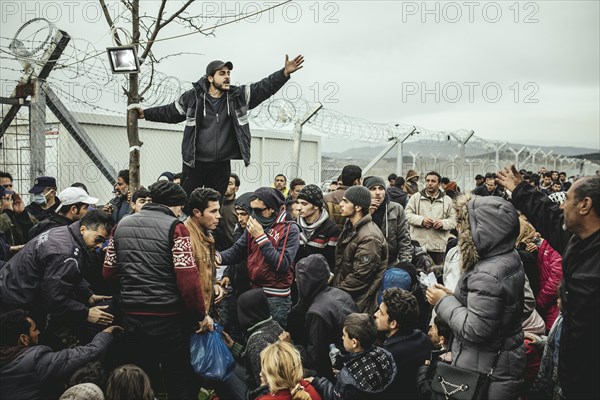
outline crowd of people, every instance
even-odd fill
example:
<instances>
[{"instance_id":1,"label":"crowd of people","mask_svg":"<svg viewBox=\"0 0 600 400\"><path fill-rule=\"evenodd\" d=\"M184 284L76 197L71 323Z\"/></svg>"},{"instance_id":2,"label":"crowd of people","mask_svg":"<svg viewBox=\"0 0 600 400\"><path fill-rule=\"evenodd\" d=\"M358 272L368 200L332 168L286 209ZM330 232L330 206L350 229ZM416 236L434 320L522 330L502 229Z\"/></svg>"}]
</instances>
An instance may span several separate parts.
<instances>
[{"instance_id":1,"label":"crowd of people","mask_svg":"<svg viewBox=\"0 0 600 400\"><path fill-rule=\"evenodd\" d=\"M184 123L181 174L166 172L145 188L130 188L129 170L119 171L112 200L102 206L82 182L59 188L55 177L38 176L29 190L32 201L26 206L9 173L0 171L0 399L199 399L199 392L220 399L336 400L341 399L565 399L599 398L600 352L600 175L569 180L563 172L506 169L474 178L478 188L467 194L454 181L435 172L407 171L406 176L364 176L360 167L346 164L337 180L323 184L277 174L272 185L238 195L241 181L231 170L232 158L250 164L251 142L248 112L282 88L293 73L303 68L304 56L285 57L284 67L251 85L231 86L232 63L215 60L207 65L205 75L171 104L148 108L133 103L139 118L162 123ZM235 361L235 370L216 379L195 373L191 363L192 339L217 334ZM210 349L194 355L193 360L210 358Z\"/></svg>"},{"instance_id":2,"label":"crowd of people","mask_svg":"<svg viewBox=\"0 0 600 400\"><path fill-rule=\"evenodd\" d=\"M359 166L346 165L337 181L318 185L295 178L289 188L285 175L277 174L272 185L239 195L240 178L232 173L225 193L206 187L183 190L180 174L163 173L155 183L131 192L128 171L119 172L112 201L100 207L81 182L59 191L54 177L38 177L29 191L33 200L26 207L9 174L1 171L2 209L0 216L0 391L3 399L97 399L153 398L163 392L171 399L196 399L201 389L220 399L270 398L289 399L445 398L453 389L435 382L445 382L439 364L455 366L487 376L483 399L598 398L598 286L600 258L600 176L583 177L571 182L561 181L560 191L531 172L507 169L477 177L473 193L462 193L455 183L431 170L421 179L412 169L405 177L363 177ZM217 323L224 327L222 339L236 359L236 371L223 381L208 380L194 373L190 363L190 335L211 333ZM541 171L539 176L553 178L564 174ZM430 272L435 282L422 280Z\"/></svg>"}]
</instances>

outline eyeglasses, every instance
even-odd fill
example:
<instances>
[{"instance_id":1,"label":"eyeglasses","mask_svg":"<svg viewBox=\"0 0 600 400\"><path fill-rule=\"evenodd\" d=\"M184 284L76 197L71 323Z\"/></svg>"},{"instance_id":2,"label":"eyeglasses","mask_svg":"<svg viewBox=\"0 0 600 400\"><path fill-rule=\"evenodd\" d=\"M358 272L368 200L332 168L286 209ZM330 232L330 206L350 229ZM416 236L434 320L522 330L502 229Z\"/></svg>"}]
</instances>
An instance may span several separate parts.
<instances>
[{"instance_id":1,"label":"eyeglasses","mask_svg":"<svg viewBox=\"0 0 600 400\"><path fill-rule=\"evenodd\" d=\"M266 207L264 208L252 208L252 210L255 214L259 214L266 210L268 208Z\"/></svg>"},{"instance_id":2,"label":"eyeglasses","mask_svg":"<svg viewBox=\"0 0 600 400\"><path fill-rule=\"evenodd\" d=\"M7 184L0 185L3 187L8 189L9 188L13 188L13 184L11 183Z\"/></svg>"}]
</instances>

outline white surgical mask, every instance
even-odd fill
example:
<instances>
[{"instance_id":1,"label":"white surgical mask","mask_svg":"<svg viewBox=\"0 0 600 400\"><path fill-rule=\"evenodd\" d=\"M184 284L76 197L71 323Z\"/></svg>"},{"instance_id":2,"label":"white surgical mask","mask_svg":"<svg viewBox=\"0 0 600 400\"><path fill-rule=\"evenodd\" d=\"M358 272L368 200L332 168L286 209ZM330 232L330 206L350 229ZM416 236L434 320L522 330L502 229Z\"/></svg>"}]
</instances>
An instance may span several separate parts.
<instances>
[{"instance_id":1,"label":"white surgical mask","mask_svg":"<svg viewBox=\"0 0 600 400\"><path fill-rule=\"evenodd\" d=\"M39 205L43 205L47 204L46 196L44 194L40 193L38 194L34 194L33 197L33 202Z\"/></svg>"}]
</instances>

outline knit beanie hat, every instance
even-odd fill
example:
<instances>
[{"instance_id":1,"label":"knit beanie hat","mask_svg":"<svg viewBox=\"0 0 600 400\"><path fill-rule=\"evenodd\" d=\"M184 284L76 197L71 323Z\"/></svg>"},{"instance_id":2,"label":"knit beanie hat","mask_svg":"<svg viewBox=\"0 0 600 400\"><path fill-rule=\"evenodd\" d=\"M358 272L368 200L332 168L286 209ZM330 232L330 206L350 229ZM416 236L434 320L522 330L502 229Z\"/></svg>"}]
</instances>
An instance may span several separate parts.
<instances>
[{"instance_id":1,"label":"knit beanie hat","mask_svg":"<svg viewBox=\"0 0 600 400\"><path fill-rule=\"evenodd\" d=\"M96 384L90 383L83 383L71 387L64 392L58 400L104 400L104 395L102 391Z\"/></svg>"},{"instance_id":2,"label":"knit beanie hat","mask_svg":"<svg viewBox=\"0 0 600 400\"><path fill-rule=\"evenodd\" d=\"M384 189L386 186L385 182L382 177L374 176L370 176L363 178L363 184L366 188L370 189L375 186L382 186Z\"/></svg>"},{"instance_id":3,"label":"knit beanie hat","mask_svg":"<svg viewBox=\"0 0 600 400\"><path fill-rule=\"evenodd\" d=\"M317 207L322 208L323 206L323 195L322 191L318 186L313 184L309 184L302 189L300 191L297 198L304 200L312 204Z\"/></svg>"},{"instance_id":4,"label":"knit beanie hat","mask_svg":"<svg viewBox=\"0 0 600 400\"><path fill-rule=\"evenodd\" d=\"M162 204L166 206L182 206L186 204L187 200L187 195L184 189L179 185L169 181L159 181L154 183L149 187L150 195L153 203Z\"/></svg>"},{"instance_id":5,"label":"knit beanie hat","mask_svg":"<svg viewBox=\"0 0 600 400\"><path fill-rule=\"evenodd\" d=\"M356 206L360 206L365 213L368 212L369 208L371 204L371 196L370 192L366 187L362 186L352 186L346 190L343 197L349 201Z\"/></svg>"},{"instance_id":6,"label":"knit beanie hat","mask_svg":"<svg viewBox=\"0 0 600 400\"><path fill-rule=\"evenodd\" d=\"M164 180L171 181L171 183L174 179L174 174L168 171L167 171L165 172L164 172L159 176L158 181L162 181Z\"/></svg>"},{"instance_id":7,"label":"knit beanie hat","mask_svg":"<svg viewBox=\"0 0 600 400\"><path fill-rule=\"evenodd\" d=\"M268 208L270 208L277 212L278 212L285 203L285 198L282 193L278 189L266 187L262 187L255 190L252 194L251 199L256 198L262 200Z\"/></svg>"}]
</instances>

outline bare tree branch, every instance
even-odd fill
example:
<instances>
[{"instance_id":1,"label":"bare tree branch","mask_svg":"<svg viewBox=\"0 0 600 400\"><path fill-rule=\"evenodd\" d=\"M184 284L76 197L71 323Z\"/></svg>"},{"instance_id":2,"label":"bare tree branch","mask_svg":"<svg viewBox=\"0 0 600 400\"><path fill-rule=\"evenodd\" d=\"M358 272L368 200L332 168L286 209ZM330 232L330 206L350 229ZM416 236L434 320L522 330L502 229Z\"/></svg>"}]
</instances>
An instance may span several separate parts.
<instances>
[{"instance_id":1,"label":"bare tree branch","mask_svg":"<svg viewBox=\"0 0 600 400\"><path fill-rule=\"evenodd\" d=\"M143 101L143 97L145 93L149 90L152 85L154 76L154 71L155 73L154 66L154 62L150 62L151 70L150 79L148 85L141 91L140 96L140 101Z\"/></svg>"},{"instance_id":2,"label":"bare tree branch","mask_svg":"<svg viewBox=\"0 0 600 400\"><path fill-rule=\"evenodd\" d=\"M178 53L170 54L162 57L156 60L156 63L160 63L161 61L169 58L172 57L184 55L195 55L202 56L206 55L202 53L190 52L180 52Z\"/></svg>"},{"instance_id":3,"label":"bare tree branch","mask_svg":"<svg viewBox=\"0 0 600 400\"><path fill-rule=\"evenodd\" d=\"M174 13L166 20L161 25L161 29L165 26L169 24L174 19L182 13L192 4L194 0L188 0L179 10Z\"/></svg>"},{"instance_id":4,"label":"bare tree branch","mask_svg":"<svg viewBox=\"0 0 600 400\"><path fill-rule=\"evenodd\" d=\"M121 40L116 29L113 21L105 2L105 0L100 0L101 7L103 11L106 20L113 34L113 37L118 46L121 46L122 44Z\"/></svg>"},{"instance_id":5,"label":"bare tree branch","mask_svg":"<svg viewBox=\"0 0 600 400\"><path fill-rule=\"evenodd\" d=\"M164 11L166 4L166 0L162 0L156 19L153 32L149 38L147 45L141 57L141 63L145 60L148 55L153 44L159 32L162 28L161 21Z\"/></svg>"},{"instance_id":6,"label":"bare tree branch","mask_svg":"<svg viewBox=\"0 0 600 400\"><path fill-rule=\"evenodd\" d=\"M127 0L121 0L121 3L125 5L126 8L130 11L132 11L132 4Z\"/></svg>"}]
</instances>

